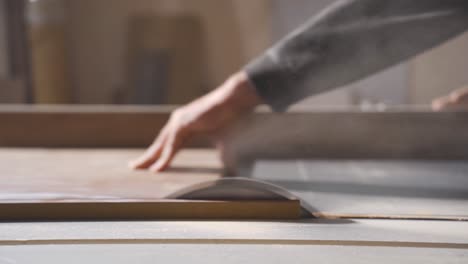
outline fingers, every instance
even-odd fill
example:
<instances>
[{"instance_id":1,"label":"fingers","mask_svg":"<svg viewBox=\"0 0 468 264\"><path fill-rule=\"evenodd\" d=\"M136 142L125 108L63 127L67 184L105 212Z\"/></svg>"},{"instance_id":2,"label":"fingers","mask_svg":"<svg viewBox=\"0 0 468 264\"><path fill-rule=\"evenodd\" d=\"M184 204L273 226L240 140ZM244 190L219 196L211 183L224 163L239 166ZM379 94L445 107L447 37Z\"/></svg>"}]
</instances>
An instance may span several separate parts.
<instances>
[{"instance_id":1,"label":"fingers","mask_svg":"<svg viewBox=\"0 0 468 264\"><path fill-rule=\"evenodd\" d=\"M147 169L157 161L161 155L162 152L164 148L164 145L167 140L168 135L167 128L166 128L162 130L162 131L155 141L145 152L142 156L133 161L129 162L129 167L136 170L137 169Z\"/></svg>"},{"instance_id":2,"label":"fingers","mask_svg":"<svg viewBox=\"0 0 468 264\"><path fill-rule=\"evenodd\" d=\"M134 161L130 162L129 165L132 169L148 169L155 173L164 171L169 165L185 141L187 137L183 129L175 122L168 124L163 130L155 141L142 156Z\"/></svg>"},{"instance_id":3,"label":"fingers","mask_svg":"<svg viewBox=\"0 0 468 264\"><path fill-rule=\"evenodd\" d=\"M432 105L432 109L435 111L449 110L454 109L459 109L468 107L468 88L463 88L465 89L460 89L453 92L448 96L443 97L433 101Z\"/></svg>"},{"instance_id":4,"label":"fingers","mask_svg":"<svg viewBox=\"0 0 468 264\"><path fill-rule=\"evenodd\" d=\"M450 97L445 97L437 99L432 102L432 109L435 111L441 111L447 109L451 104L451 102Z\"/></svg>"},{"instance_id":5,"label":"fingers","mask_svg":"<svg viewBox=\"0 0 468 264\"><path fill-rule=\"evenodd\" d=\"M468 88L464 88L455 91L451 93L450 98L453 103L460 104L464 104L468 103Z\"/></svg>"},{"instance_id":6,"label":"fingers","mask_svg":"<svg viewBox=\"0 0 468 264\"><path fill-rule=\"evenodd\" d=\"M152 172L157 173L166 170L185 141L184 138L180 132L177 132L169 136L169 139L165 142L160 156L155 164L151 166L149 170Z\"/></svg>"}]
</instances>

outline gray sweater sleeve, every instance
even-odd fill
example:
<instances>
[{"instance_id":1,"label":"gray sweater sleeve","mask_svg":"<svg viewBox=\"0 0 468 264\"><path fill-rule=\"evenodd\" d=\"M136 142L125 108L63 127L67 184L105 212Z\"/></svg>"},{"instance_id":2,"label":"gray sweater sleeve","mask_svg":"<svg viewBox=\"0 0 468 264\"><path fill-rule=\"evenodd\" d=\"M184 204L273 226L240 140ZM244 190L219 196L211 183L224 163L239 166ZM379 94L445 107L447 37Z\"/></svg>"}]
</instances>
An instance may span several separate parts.
<instances>
[{"instance_id":1,"label":"gray sweater sleeve","mask_svg":"<svg viewBox=\"0 0 468 264\"><path fill-rule=\"evenodd\" d=\"M464 32L468 27L468 0L340 0L285 38L249 64L245 68L259 95L275 110L282 111L295 102L308 96L329 90L363 78L403 61Z\"/></svg>"}]
</instances>

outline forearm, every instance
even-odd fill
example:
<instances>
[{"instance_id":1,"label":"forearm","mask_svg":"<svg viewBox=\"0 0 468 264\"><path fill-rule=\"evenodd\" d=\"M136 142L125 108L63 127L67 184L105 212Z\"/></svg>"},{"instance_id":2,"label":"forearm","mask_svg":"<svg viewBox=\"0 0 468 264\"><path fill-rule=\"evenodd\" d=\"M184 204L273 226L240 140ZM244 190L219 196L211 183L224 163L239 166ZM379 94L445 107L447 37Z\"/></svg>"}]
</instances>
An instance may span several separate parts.
<instances>
[{"instance_id":1,"label":"forearm","mask_svg":"<svg viewBox=\"0 0 468 264\"><path fill-rule=\"evenodd\" d=\"M245 68L261 98L276 109L280 110L305 97L344 85L363 78L400 62L435 46L459 34L468 28L468 0L343 0L339 1L280 42Z\"/></svg>"}]
</instances>

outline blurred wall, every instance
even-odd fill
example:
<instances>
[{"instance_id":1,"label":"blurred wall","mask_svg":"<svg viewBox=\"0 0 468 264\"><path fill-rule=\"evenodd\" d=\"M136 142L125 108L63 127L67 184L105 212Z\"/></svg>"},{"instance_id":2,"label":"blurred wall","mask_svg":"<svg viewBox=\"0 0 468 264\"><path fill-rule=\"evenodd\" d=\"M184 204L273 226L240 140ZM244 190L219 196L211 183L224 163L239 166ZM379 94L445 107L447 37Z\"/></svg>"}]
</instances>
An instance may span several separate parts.
<instances>
[{"instance_id":1,"label":"blurred wall","mask_svg":"<svg viewBox=\"0 0 468 264\"><path fill-rule=\"evenodd\" d=\"M130 17L139 14L190 14L198 16L202 20L205 39L206 64L196 65L207 70L206 90L214 88L228 76L266 48L335 0L261 0L249 1L225 0L67 0L68 10L68 23L70 48L68 52L71 65L71 74L75 103L113 103L117 92L126 85L127 71L126 59L128 28L127 22ZM305 105L353 104L365 101L382 102L389 104L428 103L434 98L468 82L466 71L468 67L468 36L464 36L422 55L411 61L397 66L364 80L326 94L303 100Z\"/></svg>"},{"instance_id":2,"label":"blurred wall","mask_svg":"<svg viewBox=\"0 0 468 264\"><path fill-rule=\"evenodd\" d=\"M195 67L204 67L207 71L206 89L212 89L240 67L250 58L268 46L270 42L270 23L269 0L248 1L224 0L140 0L136 1L126 0L68 0L68 7L70 51L72 78L75 90L75 101L83 103L112 103L116 92L125 84L126 72L125 57L127 46L127 24L128 18L139 13L170 14L182 13L187 14L194 14L200 17L204 26L207 60L206 65L195 65Z\"/></svg>"},{"instance_id":3,"label":"blurred wall","mask_svg":"<svg viewBox=\"0 0 468 264\"><path fill-rule=\"evenodd\" d=\"M468 85L468 33L454 39L437 48L430 51L425 54L414 59L411 65L411 80L410 84L411 88L411 102L417 104L425 104L430 103L432 99L447 94L451 91Z\"/></svg>"},{"instance_id":4,"label":"blurred wall","mask_svg":"<svg viewBox=\"0 0 468 264\"><path fill-rule=\"evenodd\" d=\"M27 19L29 25L28 34L29 45L31 50L30 63L35 102L41 104L65 104L72 103L70 74L69 69L68 44L66 26L66 6L62 0L42 0L40 1L31 1L28 6Z\"/></svg>"},{"instance_id":5,"label":"blurred wall","mask_svg":"<svg viewBox=\"0 0 468 264\"><path fill-rule=\"evenodd\" d=\"M0 1L0 79L5 78L7 77L8 73L8 58L6 34L5 21L6 16L5 13L5 3L4 1Z\"/></svg>"}]
</instances>

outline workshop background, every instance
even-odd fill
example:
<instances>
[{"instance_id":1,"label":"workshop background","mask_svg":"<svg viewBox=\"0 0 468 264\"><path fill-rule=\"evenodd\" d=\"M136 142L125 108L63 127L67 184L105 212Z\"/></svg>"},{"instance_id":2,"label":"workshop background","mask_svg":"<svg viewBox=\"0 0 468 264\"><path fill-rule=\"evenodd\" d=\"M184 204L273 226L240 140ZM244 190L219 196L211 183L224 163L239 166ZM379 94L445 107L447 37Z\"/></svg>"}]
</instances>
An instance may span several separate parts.
<instances>
[{"instance_id":1,"label":"workshop background","mask_svg":"<svg viewBox=\"0 0 468 264\"><path fill-rule=\"evenodd\" d=\"M253 1L219 0L38 0L23 1L0 0L0 103L77 104L167 104L174 105L186 103L214 88L235 71L304 21L318 12L334 0L257 0ZM309 99L301 103L308 105L352 105L384 103L389 105L428 104L434 98L443 95L468 83L468 33L403 64L365 80L350 85L350 89L340 89L330 93Z\"/></svg>"},{"instance_id":2,"label":"workshop background","mask_svg":"<svg viewBox=\"0 0 468 264\"><path fill-rule=\"evenodd\" d=\"M468 111L432 111L428 106L432 100L468 84L468 32L405 63L344 88L300 102L306 110L278 114L262 111L247 115L219 137L193 137L177 155L167 170L156 175L148 170L131 170L127 163L138 158L167 124L175 105L184 104L213 89L246 63L334 0L0 0L0 263L246 263L377 263L468 263ZM213 138L220 141L222 148L213 148ZM382 104L405 107L381 108ZM454 0L449 3L462 4L464 0Z\"/></svg>"}]
</instances>

